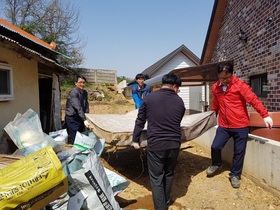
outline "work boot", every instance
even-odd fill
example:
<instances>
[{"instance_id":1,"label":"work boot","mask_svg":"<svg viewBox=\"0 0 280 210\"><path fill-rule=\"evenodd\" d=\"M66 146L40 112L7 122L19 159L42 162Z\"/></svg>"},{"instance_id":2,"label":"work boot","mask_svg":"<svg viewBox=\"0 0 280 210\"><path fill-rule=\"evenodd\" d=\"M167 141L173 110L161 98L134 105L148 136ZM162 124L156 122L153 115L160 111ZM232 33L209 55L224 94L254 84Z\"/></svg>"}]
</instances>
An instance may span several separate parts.
<instances>
[{"instance_id":1,"label":"work boot","mask_svg":"<svg viewBox=\"0 0 280 210\"><path fill-rule=\"evenodd\" d=\"M167 206L169 206L173 204L174 202L174 200L169 199L166 203Z\"/></svg>"},{"instance_id":2,"label":"work boot","mask_svg":"<svg viewBox=\"0 0 280 210\"><path fill-rule=\"evenodd\" d=\"M231 176L230 179L231 184L233 188L239 188L240 186L240 180L238 176Z\"/></svg>"},{"instance_id":3,"label":"work boot","mask_svg":"<svg viewBox=\"0 0 280 210\"><path fill-rule=\"evenodd\" d=\"M169 198L168 201L166 203L167 206L169 206L171 201Z\"/></svg>"},{"instance_id":4,"label":"work boot","mask_svg":"<svg viewBox=\"0 0 280 210\"><path fill-rule=\"evenodd\" d=\"M213 176L220 167L218 166L210 165L212 166L210 166L206 169L206 173L208 177L209 177Z\"/></svg>"}]
</instances>

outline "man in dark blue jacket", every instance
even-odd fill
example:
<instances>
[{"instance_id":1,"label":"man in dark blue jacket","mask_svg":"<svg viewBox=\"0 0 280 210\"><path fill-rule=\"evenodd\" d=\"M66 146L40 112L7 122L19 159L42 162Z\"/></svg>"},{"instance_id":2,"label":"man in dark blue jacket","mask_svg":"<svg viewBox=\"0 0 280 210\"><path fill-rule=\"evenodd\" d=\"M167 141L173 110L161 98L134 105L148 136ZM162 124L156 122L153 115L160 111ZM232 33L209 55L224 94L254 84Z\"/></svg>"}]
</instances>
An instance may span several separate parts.
<instances>
[{"instance_id":1,"label":"man in dark blue jacket","mask_svg":"<svg viewBox=\"0 0 280 210\"><path fill-rule=\"evenodd\" d=\"M167 210L170 202L170 196L172 185L172 181L181 143L181 128L180 124L185 112L184 102L177 94L181 85L181 81L180 78L173 74L165 74L162 79L162 86L160 90L153 92L143 99L143 102L139 110L134 129L133 134L132 146L136 149L140 149L140 138L141 132L147 120L148 123L147 128L147 159L154 206L155 210Z\"/></svg>"},{"instance_id":2,"label":"man in dark blue jacket","mask_svg":"<svg viewBox=\"0 0 280 210\"><path fill-rule=\"evenodd\" d=\"M135 103L135 108L138 109L139 109L142 103L143 98L147 96L147 95L151 93L151 87L148 85L144 83L145 79L145 76L142 74L137 74L135 78L137 85L133 86L132 89L132 97Z\"/></svg>"},{"instance_id":3,"label":"man in dark blue jacket","mask_svg":"<svg viewBox=\"0 0 280 210\"><path fill-rule=\"evenodd\" d=\"M70 138L68 143L73 144L76 136L77 131L81 132L85 131L85 127L88 127L89 125L88 121L86 120L85 113L89 113L88 94L86 90L84 90L86 81L86 77L76 76L75 83L76 87L72 89L67 98L66 104L65 117L65 122L68 134Z\"/></svg>"}]
</instances>

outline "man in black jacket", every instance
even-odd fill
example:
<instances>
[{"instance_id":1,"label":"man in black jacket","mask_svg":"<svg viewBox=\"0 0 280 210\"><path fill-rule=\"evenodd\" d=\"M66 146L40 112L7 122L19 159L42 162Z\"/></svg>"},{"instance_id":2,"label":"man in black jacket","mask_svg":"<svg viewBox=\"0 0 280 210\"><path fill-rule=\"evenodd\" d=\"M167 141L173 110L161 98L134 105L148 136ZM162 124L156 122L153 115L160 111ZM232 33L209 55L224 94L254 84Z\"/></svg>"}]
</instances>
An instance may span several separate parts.
<instances>
[{"instance_id":1,"label":"man in black jacket","mask_svg":"<svg viewBox=\"0 0 280 210\"><path fill-rule=\"evenodd\" d=\"M184 104L182 98L177 95L181 82L180 78L173 74L165 74L162 79L162 86L160 90L153 92L143 99L143 103L139 109L137 119L136 118L133 134L132 146L136 149L140 149L140 138L141 132L147 120L148 123L147 128L147 159L154 206L155 210L167 210L170 202L170 196L174 171L176 165L181 143L181 128L180 124L185 112Z\"/></svg>"},{"instance_id":2,"label":"man in black jacket","mask_svg":"<svg viewBox=\"0 0 280 210\"><path fill-rule=\"evenodd\" d=\"M65 122L68 134L70 138L68 143L73 144L76 136L77 131L81 132L85 131L85 127L88 127L89 125L88 121L86 120L85 113L89 113L88 94L86 90L84 90L86 81L86 77L76 76L75 83L76 87L72 89L67 98L65 114Z\"/></svg>"}]
</instances>

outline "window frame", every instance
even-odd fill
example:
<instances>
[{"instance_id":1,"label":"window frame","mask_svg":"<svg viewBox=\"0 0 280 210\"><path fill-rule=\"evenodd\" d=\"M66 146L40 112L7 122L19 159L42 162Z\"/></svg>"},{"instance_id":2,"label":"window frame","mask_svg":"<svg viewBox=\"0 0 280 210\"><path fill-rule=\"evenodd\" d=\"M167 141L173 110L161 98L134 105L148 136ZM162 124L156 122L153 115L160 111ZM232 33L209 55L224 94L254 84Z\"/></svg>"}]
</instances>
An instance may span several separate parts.
<instances>
[{"instance_id":1,"label":"window frame","mask_svg":"<svg viewBox=\"0 0 280 210\"><path fill-rule=\"evenodd\" d=\"M0 101L9 101L14 100L14 95L13 78L13 69L11 65L3 63L0 63L0 71L7 71L8 73L9 81L7 83L7 90L9 90L6 94L4 93L0 94Z\"/></svg>"},{"instance_id":2,"label":"window frame","mask_svg":"<svg viewBox=\"0 0 280 210\"><path fill-rule=\"evenodd\" d=\"M253 92L259 97L267 97L267 92L268 94L267 87L267 81L268 83L267 77L267 73L262 73L264 74L261 74L250 76L250 85L252 89Z\"/></svg>"}]
</instances>

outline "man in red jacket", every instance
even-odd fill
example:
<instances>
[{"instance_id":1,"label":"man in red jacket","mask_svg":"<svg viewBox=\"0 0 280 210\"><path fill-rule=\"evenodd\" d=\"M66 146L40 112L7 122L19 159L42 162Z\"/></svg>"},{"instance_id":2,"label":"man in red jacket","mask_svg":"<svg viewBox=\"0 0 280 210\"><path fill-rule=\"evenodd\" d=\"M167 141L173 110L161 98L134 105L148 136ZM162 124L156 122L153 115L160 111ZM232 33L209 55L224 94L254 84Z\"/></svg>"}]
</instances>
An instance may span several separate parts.
<instances>
[{"instance_id":1,"label":"man in red jacket","mask_svg":"<svg viewBox=\"0 0 280 210\"><path fill-rule=\"evenodd\" d=\"M240 188L240 181L244 160L249 130L249 118L246 106L248 102L262 117L266 126L271 128L273 125L273 121L269 115L267 110L257 96L247 84L233 75L233 66L228 63L218 65L217 72L219 80L213 85L212 89L213 99L211 108L218 116L218 126L215 137L212 143L211 148L212 165L207 168L206 173L209 178L214 175L222 164L221 150L223 149L228 140L232 137L234 141L234 151L231 170L229 174L232 187L235 188Z\"/></svg>"}]
</instances>

